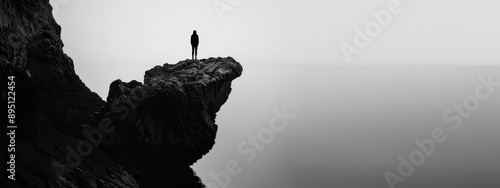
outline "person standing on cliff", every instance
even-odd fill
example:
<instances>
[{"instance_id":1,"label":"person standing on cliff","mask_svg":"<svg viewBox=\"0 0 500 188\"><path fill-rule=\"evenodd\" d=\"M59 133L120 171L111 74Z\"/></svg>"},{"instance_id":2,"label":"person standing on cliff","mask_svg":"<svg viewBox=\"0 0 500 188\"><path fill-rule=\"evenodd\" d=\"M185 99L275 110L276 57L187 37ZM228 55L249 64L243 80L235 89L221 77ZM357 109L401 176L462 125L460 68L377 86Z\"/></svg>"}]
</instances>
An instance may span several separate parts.
<instances>
[{"instance_id":1,"label":"person standing on cliff","mask_svg":"<svg viewBox=\"0 0 500 188\"><path fill-rule=\"evenodd\" d=\"M194 30L192 35L191 36L192 55L192 60L197 59L197 51L199 43L199 38L197 34L196 30Z\"/></svg>"}]
</instances>

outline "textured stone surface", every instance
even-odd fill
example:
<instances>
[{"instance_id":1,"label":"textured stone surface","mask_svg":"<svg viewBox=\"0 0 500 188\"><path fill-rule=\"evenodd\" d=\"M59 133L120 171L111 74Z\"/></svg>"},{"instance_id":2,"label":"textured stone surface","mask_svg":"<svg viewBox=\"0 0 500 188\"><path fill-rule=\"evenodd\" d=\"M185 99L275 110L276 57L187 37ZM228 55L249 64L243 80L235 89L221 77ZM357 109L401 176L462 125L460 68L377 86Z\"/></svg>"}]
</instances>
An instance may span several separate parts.
<instances>
[{"instance_id":1,"label":"textured stone surface","mask_svg":"<svg viewBox=\"0 0 500 188\"><path fill-rule=\"evenodd\" d=\"M0 62L2 83L7 83L6 77L10 75L16 76L16 123L19 127L16 131L16 181L8 180L6 174L2 173L0 180L1 187L203 187L189 166L199 159L211 149L214 144L217 128L215 123L216 113L228 98L231 88L231 81L242 74L242 66L232 58L212 58L195 61L187 60L174 64L165 64L146 71L143 83L135 81L128 83L117 80L111 83L107 101L103 101L97 94L88 89L75 73L72 59L62 51L63 44L60 38L61 27L54 20L48 0L0 0ZM1 86L1 106L6 106L6 87ZM0 162L5 165L7 150L1 149ZM3 135L0 145L5 146L9 140Z\"/></svg>"}]
</instances>

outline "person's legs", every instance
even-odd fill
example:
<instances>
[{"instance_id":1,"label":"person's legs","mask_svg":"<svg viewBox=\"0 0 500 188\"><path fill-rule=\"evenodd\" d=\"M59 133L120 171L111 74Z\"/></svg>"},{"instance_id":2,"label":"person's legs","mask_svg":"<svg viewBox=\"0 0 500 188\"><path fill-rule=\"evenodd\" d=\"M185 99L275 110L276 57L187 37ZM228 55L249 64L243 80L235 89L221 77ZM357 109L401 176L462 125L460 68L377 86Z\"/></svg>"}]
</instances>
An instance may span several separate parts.
<instances>
[{"instance_id":1,"label":"person's legs","mask_svg":"<svg viewBox=\"0 0 500 188\"><path fill-rule=\"evenodd\" d=\"M195 46L194 49L194 56L196 60L197 58L197 52L198 46Z\"/></svg>"}]
</instances>

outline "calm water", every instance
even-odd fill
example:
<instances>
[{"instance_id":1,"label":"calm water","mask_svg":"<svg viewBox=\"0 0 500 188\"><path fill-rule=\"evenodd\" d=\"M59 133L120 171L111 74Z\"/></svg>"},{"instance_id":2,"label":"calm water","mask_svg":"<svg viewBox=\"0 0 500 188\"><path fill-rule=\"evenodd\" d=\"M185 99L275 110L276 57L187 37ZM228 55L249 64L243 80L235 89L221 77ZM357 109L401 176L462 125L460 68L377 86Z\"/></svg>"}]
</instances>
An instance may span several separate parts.
<instances>
[{"instance_id":1,"label":"calm water","mask_svg":"<svg viewBox=\"0 0 500 188\"><path fill-rule=\"evenodd\" d=\"M482 84L477 77L493 74L493 80L500 80L500 67L390 67L292 66L245 66L242 77L233 82L233 90L228 101L222 108L217 117L219 128L216 144L211 152L193 166L203 181L221 187L210 174L226 170L227 163L238 163L240 172L226 179L222 178L222 184L229 183L226 187L247 188L272 188L375 187L389 187L383 173L388 171L398 175L399 154L408 160L411 152L420 149L413 141L429 139L434 129L441 128L446 139L443 143L436 143L434 151L429 155L425 155L420 166L414 165L414 172L407 177L400 176L406 181L396 183L395 187L500 187L500 169L499 128L500 86L485 100L479 100L476 112L471 110L469 118L464 118L460 128L454 130L450 127L456 122L448 123L443 120L443 113L455 104L462 104L468 96L473 96L477 87ZM269 135L270 122L276 116L272 109L283 111L285 106L288 114L297 116L279 131ZM256 136L260 149L252 145L247 138ZM282 121L277 120L275 125L282 125ZM237 150L241 146L247 153ZM485 87L480 92L489 92ZM264 140L259 139L259 132Z\"/></svg>"}]
</instances>

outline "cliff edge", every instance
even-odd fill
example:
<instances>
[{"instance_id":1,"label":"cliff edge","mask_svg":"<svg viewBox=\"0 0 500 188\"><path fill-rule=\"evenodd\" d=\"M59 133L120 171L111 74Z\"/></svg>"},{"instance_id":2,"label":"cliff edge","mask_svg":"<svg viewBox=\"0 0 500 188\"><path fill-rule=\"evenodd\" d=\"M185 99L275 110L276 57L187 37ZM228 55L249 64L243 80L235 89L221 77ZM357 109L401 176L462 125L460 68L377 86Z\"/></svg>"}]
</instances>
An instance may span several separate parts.
<instances>
[{"instance_id":1,"label":"cliff edge","mask_svg":"<svg viewBox=\"0 0 500 188\"><path fill-rule=\"evenodd\" d=\"M5 146L1 151L0 160L6 170L14 165L14 170L3 171L0 183L4 187L203 187L202 183L189 166L209 152L214 144L217 128L215 122L216 114L228 98L231 91L231 82L242 74L242 66L231 57L181 61L176 64L165 64L146 71L143 82L134 81L127 83L117 80L110 84L110 90L106 102L90 90L75 73L72 59L62 51L63 43L60 38L61 27L54 20L48 0L0 0L0 52L2 107L12 103L9 92L15 92L15 122L9 122L14 128L2 125L3 133L15 132L14 140L9 134L3 134L0 145ZM15 88L7 88L8 82L15 82ZM7 108L2 108L2 113L7 114ZM15 151L10 150L13 141Z\"/></svg>"}]
</instances>

